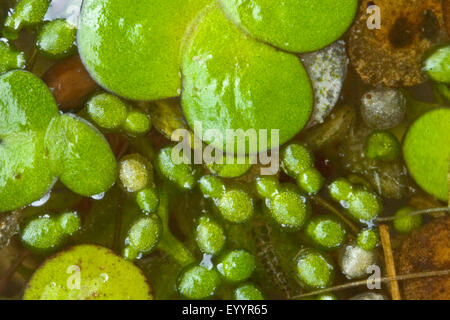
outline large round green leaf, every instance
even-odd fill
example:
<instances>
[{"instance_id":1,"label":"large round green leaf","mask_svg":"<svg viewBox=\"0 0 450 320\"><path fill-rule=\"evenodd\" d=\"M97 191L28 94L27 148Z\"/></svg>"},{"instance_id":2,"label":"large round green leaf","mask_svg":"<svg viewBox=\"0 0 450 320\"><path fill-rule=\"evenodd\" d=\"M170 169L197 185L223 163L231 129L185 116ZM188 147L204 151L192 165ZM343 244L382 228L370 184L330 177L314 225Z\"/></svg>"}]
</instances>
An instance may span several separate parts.
<instances>
[{"instance_id":1,"label":"large round green leaf","mask_svg":"<svg viewBox=\"0 0 450 320\"><path fill-rule=\"evenodd\" d=\"M48 259L35 271L26 287L24 295L24 300L149 300L153 298L148 282L140 269L108 249L93 245L80 245L61 252Z\"/></svg>"},{"instance_id":2,"label":"large round green leaf","mask_svg":"<svg viewBox=\"0 0 450 320\"><path fill-rule=\"evenodd\" d=\"M276 147L292 138L304 127L311 114L313 102L313 93L309 78L298 57L277 50L272 47L250 38L243 33L228 20L216 4L205 10L198 23L194 26L185 46L182 67L183 82L182 105L188 122L198 136L202 135L202 139L215 147L223 148L226 142L227 130L254 130L258 139L252 143L257 152ZM246 143L248 147L251 141L242 134L238 134L238 143ZM278 130L279 142L271 140L271 130ZM259 146L260 134L269 141L266 145ZM208 130L216 130L215 134L207 135ZM201 131L196 122L202 125Z\"/></svg>"},{"instance_id":3,"label":"large round green leaf","mask_svg":"<svg viewBox=\"0 0 450 320\"><path fill-rule=\"evenodd\" d=\"M267 0L220 0L222 8L234 23L256 38L288 51L297 52L306 52L318 50L330 44L340 38L351 25L357 12L358 0L285 0L281 1Z\"/></svg>"},{"instance_id":4,"label":"large round green leaf","mask_svg":"<svg viewBox=\"0 0 450 320\"><path fill-rule=\"evenodd\" d=\"M58 115L58 109L51 93L42 81L32 74L24 71L11 71L0 76L0 212L8 211L22 207L41 198L51 187L54 180L54 174L48 169L49 165L47 154L44 148L44 136L48 125L52 118Z\"/></svg>"},{"instance_id":5,"label":"large round green leaf","mask_svg":"<svg viewBox=\"0 0 450 320\"><path fill-rule=\"evenodd\" d=\"M403 145L403 153L406 164L411 175L422 189L441 200L447 201L448 197L448 175L450 163L450 109L446 108L442 108L428 112L417 120L410 128L405 138Z\"/></svg>"},{"instance_id":6,"label":"large round green leaf","mask_svg":"<svg viewBox=\"0 0 450 320\"><path fill-rule=\"evenodd\" d=\"M190 22L197 14L210 0L84 0L78 34L78 44L81 57L88 70L96 81L107 89L123 97L138 100L152 100L180 95L181 80L179 72L181 59L180 46L186 30Z\"/></svg>"}]
</instances>

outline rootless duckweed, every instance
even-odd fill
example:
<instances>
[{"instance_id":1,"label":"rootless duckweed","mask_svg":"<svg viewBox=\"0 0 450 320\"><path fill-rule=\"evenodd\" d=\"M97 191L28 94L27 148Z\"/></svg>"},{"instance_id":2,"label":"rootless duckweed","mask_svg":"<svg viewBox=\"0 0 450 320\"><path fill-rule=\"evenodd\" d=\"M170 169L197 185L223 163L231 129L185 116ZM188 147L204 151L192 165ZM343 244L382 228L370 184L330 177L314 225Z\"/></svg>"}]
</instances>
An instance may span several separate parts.
<instances>
[{"instance_id":1,"label":"rootless duckweed","mask_svg":"<svg viewBox=\"0 0 450 320\"><path fill-rule=\"evenodd\" d=\"M138 218L131 226L128 231L127 237L124 242L123 255L129 260L141 259L145 254L151 253L155 249L163 251L173 258L182 267L192 264L195 260L192 254L171 232L169 225L169 194L167 186L164 186L159 192L159 201L156 213L151 215L141 208L144 212L145 216Z\"/></svg>"},{"instance_id":2,"label":"rootless duckweed","mask_svg":"<svg viewBox=\"0 0 450 320\"><path fill-rule=\"evenodd\" d=\"M333 264L330 259L318 251L310 249L302 249L296 258L296 273L301 285L308 289L319 289L328 287L334 283L335 272Z\"/></svg>"},{"instance_id":3,"label":"rootless duckweed","mask_svg":"<svg viewBox=\"0 0 450 320\"><path fill-rule=\"evenodd\" d=\"M231 17L232 21L256 38L288 51L299 52L306 52L318 50L335 41L350 27L356 14L358 4L358 0L322 0L306 1L290 0L278 3L268 0L247 0L243 1L233 0L219 0L226 13Z\"/></svg>"},{"instance_id":4,"label":"rootless duckweed","mask_svg":"<svg viewBox=\"0 0 450 320\"><path fill-rule=\"evenodd\" d=\"M4 24L3 33L4 36L9 39L15 40L18 36L19 31L21 31L23 27L36 25L41 23L47 11L50 4L50 0L20 0L11 15L9 15Z\"/></svg>"},{"instance_id":5,"label":"rootless duckweed","mask_svg":"<svg viewBox=\"0 0 450 320\"><path fill-rule=\"evenodd\" d=\"M218 272L214 269L208 269L202 266L193 266L184 271L181 275L178 282L178 289L179 293L189 299L202 299L210 297L215 293L221 282L220 276Z\"/></svg>"},{"instance_id":6,"label":"rootless duckweed","mask_svg":"<svg viewBox=\"0 0 450 320\"><path fill-rule=\"evenodd\" d=\"M67 237L79 230L81 226L81 220L76 212L68 212L55 216L45 215L39 218L34 219L27 223L22 232L21 239L25 246L31 250L40 253L47 253L59 248Z\"/></svg>"},{"instance_id":7,"label":"rootless duckweed","mask_svg":"<svg viewBox=\"0 0 450 320\"><path fill-rule=\"evenodd\" d=\"M55 59L61 59L69 56L76 52L76 36L77 28L66 21L62 19L58 19L49 22L44 25L38 36L37 45L42 55Z\"/></svg>"},{"instance_id":8,"label":"rootless duckweed","mask_svg":"<svg viewBox=\"0 0 450 320\"><path fill-rule=\"evenodd\" d=\"M235 289L234 294L234 299L237 300L264 300L264 296L260 289L253 284L249 283L247 283Z\"/></svg>"},{"instance_id":9,"label":"rootless duckweed","mask_svg":"<svg viewBox=\"0 0 450 320\"><path fill-rule=\"evenodd\" d=\"M281 163L283 171L290 176L296 179L299 187L305 192L309 194L315 194L319 192L323 185L324 179L319 171L314 166L314 162L315 162L313 154L306 148L299 144L288 144L282 151L281 156Z\"/></svg>"},{"instance_id":10,"label":"rootless duckweed","mask_svg":"<svg viewBox=\"0 0 450 320\"><path fill-rule=\"evenodd\" d=\"M367 228L359 232L357 236L357 245L361 248L365 250L370 251L374 250L375 248L379 246L380 238L379 234L376 230Z\"/></svg>"},{"instance_id":11,"label":"rootless duckweed","mask_svg":"<svg viewBox=\"0 0 450 320\"><path fill-rule=\"evenodd\" d=\"M414 122L410 128L403 142L403 157L411 175L415 180L419 186L432 195L443 201L447 201L448 197L448 161L450 153L450 130L447 129L450 122L450 109L446 108L441 108L427 113Z\"/></svg>"},{"instance_id":12,"label":"rootless duckweed","mask_svg":"<svg viewBox=\"0 0 450 320\"><path fill-rule=\"evenodd\" d=\"M312 88L307 74L299 59L293 55L278 51L271 47L247 37L225 17L218 5L213 5L205 10L186 42L183 56L182 71L183 78L182 99L183 110L190 127L202 132L194 132L205 142L220 149L228 148L241 154L268 150L286 142L301 130L306 124L312 112L313 100ZM227 130L255 130L257 137L265 133L268 145L264 146L257 141L250 143L247 138L241 136L236 143L227 143ZM205 134L212 129L220 132L222 139L218 139ZM272 139L271 130L278 130L278 141ZM202 128L196 128L195 122L201 122ZM246 146L245 151L238 147L240 145ZM220 105L220 112L217 112L217 105ZM250 145L257 150L250 151ZM282 94L289 91L289 95Z\"/></svg>"},{"instance_id":13,"label":"rootless duckweed","mask_svg":"<svg viewBox=\"0 0 450 320\"><path fill-rule=\"evenodd\" d=\"M156 215L152 215L147 217L143 217L136 221L131 228L128 233L123 254L126 259L130 260L134 260L140 256L144 254L148 254L155 248L159 241L161 236L162 230L161 219Z\"/></svg>"},{"instance_id":14,"label":"rootless duckweed","mask_svg":"<svg viewBox=\"0 0 450 320\"><path fill-rule=\"evenodd\" d=\"M196 227L195 232L195 236L196 242L201 251L201 252L212 255L216 255L221 252L225 245L226 239L225 231L221 225L211 217L204 215L199 218Z\"/></svg>"},{"instance_id":15,"label":"rootless duckweed","mask_svg":"<svg viewBox=\"0 0 450 320\"><path fill-rule=\"evenodd\" d=\"M188 156L183 153L182 149L177 156L179 157L178 164L172 155L174 152L175 154L173 145L162 149L158 152L156 163L158 171L165 178L173 183L178 187L183 190L191 190L197 185L197 181L199 177L200 173L199 169L189 161Z\"/></svg>"},{"instance_id":16,"label":"rootless duckweed","mask_svg":"<svg viewBox=\"0 0 450 320\"><path fill-rule=\"evenodd\" d=\"M0 74L14 69L23 69L26 63L26 59L23 52L17 50L14 46L7 42L0 41Z\"/></svg>"},{"instance_id":17,"label":"rootless duckweed","mask_svg":"<svg viewBox=\"0 0 450 320\"><path fill-rule=\"evenodd\" d=\"M391 133L387 131L376 131L369 136L366 141L365 152L368 158L373 159L377 159L387 161L392 161L398 158L401 153L401 148L400 144L395 136Z\"/></svg>"},{"instance_id":18,"label":"rootless duckweed","mask_svg":"<svg viewBox=\"0 0 450 320\"><path fill-rule=\"evenodd\" d=\"M210 0L177 0L173 1L159 0L143 0L136 4L131 4L127 1L105 0L85 0L83 5L78 35L78 42L80 54L87 68L95 80L109 90L121 96L136 100L151 100L179 96L181 87L180 66L180 52L182 40L190 23ZM99 19L104 23L98 24Z\"/></svg>"},{"instance_id":19,"label":"rootless duckweed","mask_svg":"<svg viewBox=\"0 0 450 320\"><path fill-rule=\"evenodd\" d=\"M257 192L265 201L266 206L272 218L281 226L289 230L295 231L301 228L309 217L311 213L311 208L309 203L306 198L297 191L295 186L288 184L282 185L273 177L261 177L257 179L256 186Z\"/></svg>"},{"instance_id":20,"label":"rootless duckweed","mask_svg":"<svg viewBox=\"0 0 450 320\"><path fill-rule=\"evenodd\" d=\"M145 158L139 154L131 154L120 160L119 167L119 177L120 183L124 190L134 196L139 207L145 214L153 213L157 210L159 202L157 191L155 187L154 180L153 165Z\"/></svg>"},{"instance_id":21,"label":"rootless duckweed","mask_svg":"<svg viewBox=\"0 0 450 320\"><path fill-rule=\"evenodd\" d=\"M322 249L332 250L340 247L343 245L346 238L346 228L344 224L332 216L326 215L321 215L312 218L308 222L305 228L305 232L309 239L317 246Z\"/></svg>"},{"instance_id":22,"label":"rootless duckweed","mask_svg":"<svg viewBox=\"0 0 450 320\"><path fill-rule=\"evenodd\" d=\"M255 257L251 254L243 250L234 250L225 254L219 261L217 265L217 269L224 278L226 280L232 282L238 282L247 280L252 274L255 268Z\"/></svg>"},{"instance_id":23,"label":"rootless duckweed","mask_svg":"<svg viewBox=\"0 0 450 320\"><path fill-rule=\"evenodd\" d=\"M414 230L419 228L422 224L422 215L409 215L413 212L417 210L414 208L409 206L405 206L397 211L394 216L395 218L393 222L393 225L396 231L400 233L408 233Z\"/></svg>"},{"instance_id":24,"label":"rootless duckweed","mask_svg":"<svg viewBox=\"0 0 450 320\"><path fill-rule=\"evenodd\" d=\"M450 46L446 46L438 49L434 52L425 60L424 65L424 69L428 76L433 80L437 82L445 83L450 84Z\"/></svg>"},{"instance_id":25,"label":"rootless duckweed","mask_svg":"<svg viewBox=\"0 0 450 320\"><path fill-rule=\"evenodd\" d=\"M328 188L330 195L333 199L341 204L353 218L362 222L368 222L374 220L383 211L383 205L381 200L377 194L369 190L365 187L351 184L347 179L339 178L329 185Z\"/></svg>"},{"instance_id":26,"label":"rootless duckweed","mask_svg":"<svg viewBox=\"0 0 450 320\"><path fill-rule=\"evenodd\" d=\"M245 157L242 164L237 161L242 159L235 158L233 163L228 163L227 157L224 155L223 164L219 164L214 162L207 165L208 169L214 174L218 175L219 177L226 178L234 178L239 177L243 175L249 171L252 165L248 157Z\"/></svg>"},{"instance_id":27,"label":"rootless duckweed","mask_svg":"<svg viewBox=\"0 0 450 320\"><path fill-rule=\"evenodd\" d=\"M249 220L254 212L254 207L253 200L249 194L249 193L242 189L233 187L229 187L217 177L213 176L203 176L199 181L200 189L204 196L212 199L220 214L227 220L234 223L243 223Z\"/></svg>"},{"instance_id":28,"label":"rootless duckweed","mask_svg":"<svg viewBox=\"0 0 450 320\"><path fill-rule=\"evenodd\" d=\"M126 104L119 98L111 94L106 93L102 93L92 97L87 103L86 107L86 111L88 115L93 122L100 127L104 129L111 130L117 130L121 128L127 117L127 112L128 112Z\"/></svg>"},{"instance_id":29,"label":"rootless duckweed","mask_svg":"<svg viewBox=\"0 0 450 320\"><path fill-rule=\"evenodd\" d=\"M131 263L118 256L112 251L103 247L91 245L80 245L61 252L49 259L34 273L25 290L24 300L78 300L82 299L97 300L148 300L153 299L149 285L142 271Z\"/></svg>"},{"instance_id":30,"label":"rootless duckweed","mask_svg":"<svg viewBox=\"0 0 450 320\"><path fill-rule=\"evenodd\" d=\"M133 137L142 136L148 133L151 128L151 122L149 116L143 112L135 108L126 105L120 98L108 93L101 93L94 96L87 102L86 111L91 120L101 128L114 132L118 132L122 131Z\"/></svg>"}]
</instances>

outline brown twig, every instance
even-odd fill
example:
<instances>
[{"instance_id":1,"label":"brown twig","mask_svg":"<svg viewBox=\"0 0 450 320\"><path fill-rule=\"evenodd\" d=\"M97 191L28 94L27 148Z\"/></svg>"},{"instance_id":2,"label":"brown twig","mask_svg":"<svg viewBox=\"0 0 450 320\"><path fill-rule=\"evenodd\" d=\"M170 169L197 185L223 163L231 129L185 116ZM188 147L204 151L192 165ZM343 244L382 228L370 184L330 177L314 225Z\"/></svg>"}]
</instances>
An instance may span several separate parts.
<instances>
[{"instance_id":1,"label":"brown twig","mask_svg":"<svg viewBox=\"0 0 450 320\"><path fill-rule=\"evenodd\" d=\"M383 277L374 279L370 279L370 283L377 282L383 283L395 281L403 281L407 280L423 278L432 277L436 277L450 275L450 269L439 271L432 271L409 274L404 275L400 275L393 277ZM368 280L361 280L357 281L324 289L314 291L292 297L291 299L299 299L321 294L332 292L340 291L357 287L363 286L368 284Z\"/></svg>"},{"instance_id":2,"label":"brown twig","mask_svg":"<svg viewBox=\"0 0 450 320\"><path fill-rule=\"evenodd\" d=\"M326 200L319 196L315 195L316 196L311 196L311 198L317 205L321 206L334 214L346 224L355 235L359 232L359 228L349 219L342 213Z\"/></svg>"},{"instance_id":3,"label":"brown twig","mask_svg":"<svg viewBox=\"0 0 450 320\"><path fill-rule=\"evenodd\" d=\"M17 269L30 254L30 252L26 250L24 250L11 265L4 275L0 280L0 295L3 293L7 286L10 280L15 273Z\"/></svg>"},{"instance_id":4,"label":"brown twig","mask_svg":"<svg viewBox=\"0 0 450 320\"><path fill-rule=\"evenodd\" d=\"M390 234L389 227L388 225L380 225L379 228L380 236L385 258L385 263L388 276L395 279L396 275L395 263L393 254L392 250ZM401 300L401 296L399 286L397 280L392 280L389 284L391 295L393 300Z\"/></svg>"}]
</instances>

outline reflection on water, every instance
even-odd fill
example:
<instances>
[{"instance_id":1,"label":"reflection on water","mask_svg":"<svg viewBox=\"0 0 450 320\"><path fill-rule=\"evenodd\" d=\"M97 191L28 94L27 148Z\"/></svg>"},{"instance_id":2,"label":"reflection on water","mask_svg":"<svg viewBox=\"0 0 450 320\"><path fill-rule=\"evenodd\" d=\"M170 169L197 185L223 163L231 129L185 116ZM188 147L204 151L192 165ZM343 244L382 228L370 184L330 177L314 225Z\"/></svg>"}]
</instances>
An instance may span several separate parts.
<instances>
[{"instance_id":1,"label":"reflection on water","mask_svg":"<svg viewBox=\"0 0 450 320\"><path fill-rule=\"evenodd\" d=\"M78 27L78 23L82 1L83 0L53 0L51 3L49 8L43 20L49 21L57 19L65 19L71 24Z\"/></svg>"}]
</instances>

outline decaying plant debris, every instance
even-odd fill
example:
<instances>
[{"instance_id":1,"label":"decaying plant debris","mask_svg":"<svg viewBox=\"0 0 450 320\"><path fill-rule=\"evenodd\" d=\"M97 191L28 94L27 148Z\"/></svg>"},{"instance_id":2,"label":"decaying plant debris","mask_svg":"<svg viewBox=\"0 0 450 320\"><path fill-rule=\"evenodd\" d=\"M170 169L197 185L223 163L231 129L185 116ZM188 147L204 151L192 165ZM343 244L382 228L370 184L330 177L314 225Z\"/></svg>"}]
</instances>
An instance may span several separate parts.
<instances>
[{"instance_id":1,"label":"decaying plant debris","mask_svg":"<svg viewBox=\"0 0 450 320\"><path fill-rule=\"evenodd\" d=\"M450 268L450 217L444 217L442 218L436 218L419 230L415 232L407 239L403 243L398 252L397 259L398 274L407 274L435 270L444 270ZM446 300L450 299L450 276L409 280L403 283L402 294L405 299L414 300Z\"/></svg>"},{"instance_id":2,"label":"decaying plant debris","mask_svg":"<svg viewBox=\"0 0 450 320\"><path fill-rule=\"evenodd\" d=\"M379 0L373 1L365 0L361 2L360 15L351 30L349 44L349 53L352 64L365 83L375 86L382 85L390 87L408 87L422 83L425 79L421 71L423 58L428 51L437 44L446 40L447 36L445 32L442 5L441 0L399 0L395 1L385 0ZM367 22L371 15L366 9L372 5L377 5L381 11L381 29L368 29Z\"/></svg>"}]
</instances>

